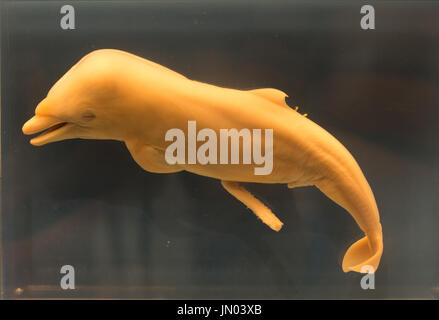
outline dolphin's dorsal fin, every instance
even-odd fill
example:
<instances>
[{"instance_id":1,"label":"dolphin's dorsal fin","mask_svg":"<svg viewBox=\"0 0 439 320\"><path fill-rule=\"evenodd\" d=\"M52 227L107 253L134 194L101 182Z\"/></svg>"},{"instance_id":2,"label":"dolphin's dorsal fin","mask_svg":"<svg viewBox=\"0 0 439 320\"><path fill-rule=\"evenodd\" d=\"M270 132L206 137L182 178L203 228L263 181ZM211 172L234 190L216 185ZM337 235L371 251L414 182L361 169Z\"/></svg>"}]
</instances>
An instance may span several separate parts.
<instances>
[{"instance_id":1,"label":"dolphin's dorsal fin","mask_svg":"<svg viewBox=\"0 0 439 320\"><path fill-rule=\"evenodd\" d=\"M256 95L272 102L280 106L290 109L290 106L286 105L285 98L289 96L280 90L272 88L263 88L261 89L257 89L249 90L252 94Z\"/></svg>"}]
</instances>

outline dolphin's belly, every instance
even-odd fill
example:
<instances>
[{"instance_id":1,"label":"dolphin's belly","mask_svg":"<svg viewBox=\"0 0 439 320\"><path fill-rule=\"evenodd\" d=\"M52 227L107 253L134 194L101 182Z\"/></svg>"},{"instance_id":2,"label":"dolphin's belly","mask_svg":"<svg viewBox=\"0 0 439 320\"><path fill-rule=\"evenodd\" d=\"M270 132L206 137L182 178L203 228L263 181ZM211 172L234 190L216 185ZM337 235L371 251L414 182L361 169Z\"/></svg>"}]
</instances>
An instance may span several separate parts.
<instances>
[{"instance_id":1,"label":"dolphin's belly","mask_svg":"<svg viewBox=\"0 0 439 320\"><path fill-rule=\"evenodd\" d=\"M198 162L194 164L190 164L186 163L181 166L184 170L200 175L223 180L247 182L274 183L290 183L294 181L309 180L314 174L312 167L309 167L305 160L312 158L304 153L304 150L299 150L295 144L289 145L287 141L274 141L273 153L271 157L265 155L264 161L256 163L254 158L250 164L243 164L243 148L239 149L240 153L239 163L231 163L230 156L228 163L213 163L202 164Z\"/></svg>"},{"instance_id":2,"label":"dolphin's belly","mask_svg":"<svg viewBox=\"0 0 439 320\"><path fill-rule=\"evenodd\" d=\"M255 175L254 170L255 166L251 165L219 164L208 164L206 165L187 165L183 166L184 170L200 175L217 179L231 181L233 181L263 183L288 183L295 180L295 175L287 174L281 170L273 169L273 172L267 175Z\"/></svg>"}]
</instances>

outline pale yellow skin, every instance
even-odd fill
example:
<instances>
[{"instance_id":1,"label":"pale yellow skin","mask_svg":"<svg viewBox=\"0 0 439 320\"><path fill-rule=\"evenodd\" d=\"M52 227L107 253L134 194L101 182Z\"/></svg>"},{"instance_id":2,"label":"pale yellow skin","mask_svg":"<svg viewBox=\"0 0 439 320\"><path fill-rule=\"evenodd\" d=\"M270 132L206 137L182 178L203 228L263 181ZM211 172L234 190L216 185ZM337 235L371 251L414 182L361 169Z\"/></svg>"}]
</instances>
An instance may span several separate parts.
<instances>
[{"instance_id":1,"label":"pale yellow skin","mask_svg":"<svg viewBox=\"0 0 439 320\"><path fill-rule=\"evenodd\" d=\"M285 104L285 94L275 89L263 89L246 91L224 88L191 80L169 69L137 56L118 50L105 49L95 51L85 56L52 87L47 96L36 108L35 116L23 125L23 134L33 134L52 128L47 132L31 140L32 144L38 146L57 141L74 138L93 139L112 139L125 142L136 162L145 170L156 173L170 173L184 170L205 176L220 179L224 188L246 205L266 224L278 232L283 223L264 205L237 182L285 183L289 188L314 185L330 198L349 212L367 236L350 246L343 260L343 270L361 272L363 266L371 265L376 271L383 251L381 226L377 206L372 192L359 166L345 147L324 129ZM188 120L196 120L198 130L211 127L219 135L219 129L273 129L273 171L268 175L254 175L254 165L225 164L188 164L170 165L165 161L164 152L170 142L165 140L165 134L169 129L178 128L187 133Z\"/></svg>"}]
</instances>

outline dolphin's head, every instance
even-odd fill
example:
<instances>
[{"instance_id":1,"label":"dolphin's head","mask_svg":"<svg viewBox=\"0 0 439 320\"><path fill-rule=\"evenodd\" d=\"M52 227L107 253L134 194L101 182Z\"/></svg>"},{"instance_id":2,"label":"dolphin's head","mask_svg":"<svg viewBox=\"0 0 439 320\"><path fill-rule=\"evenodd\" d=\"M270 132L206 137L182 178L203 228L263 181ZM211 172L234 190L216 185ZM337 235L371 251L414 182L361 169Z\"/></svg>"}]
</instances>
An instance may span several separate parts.
<instances>
[{"instance_id":1,"label":"dolphin's head","mask_svg":"<svg viewBox=\"0 0 439 320\"><path fill-rule=\"evenodd\" d=\"M38 146L57 141L76 138L91 139L113 139L120 140L120 130L119 125L123 106L119 83L114 71L114 65L109 57L101 52L100 54L89 54L82 59L61 78L55 84L50 90L47 96L37 105L34 116L24 124L22 129L23 133L29 135L42 133L30 140L31 144Z\"/></svg>"}]
</instances>

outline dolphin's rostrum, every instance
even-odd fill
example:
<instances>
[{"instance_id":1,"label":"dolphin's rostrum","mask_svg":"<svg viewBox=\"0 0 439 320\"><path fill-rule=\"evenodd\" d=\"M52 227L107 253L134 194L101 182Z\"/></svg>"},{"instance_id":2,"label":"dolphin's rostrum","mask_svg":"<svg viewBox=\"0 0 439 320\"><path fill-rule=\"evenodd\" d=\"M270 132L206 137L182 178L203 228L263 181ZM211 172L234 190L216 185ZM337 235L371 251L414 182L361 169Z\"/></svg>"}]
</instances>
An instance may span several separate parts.
<instances>
[{"instance_id":1,"label":"dolphin's rostrum","mask_svg":"<svg viewBox=\"0 0 439 320\"><path fill-rule=\"evenodd\" d=\"M303 186L316 186L327 196L350 213L366 236L353 244L345 254L342 265L344 272L352 271L361 272L364 266L372 266L376 271L383 251L382 232L378 209L371 189L355 159L341 143L325 130L287 105L284 92L274 89L239 90L224 88L188 79L182 75L153 62L119 50L104 49L95 51L85 56L64 75L50 90L46 98L39 103L32 118L23 125L23 134L44 132L30 141L34 145L38 146L57 141L76 138L91 139L112 139L124 142L135 160L144 170L156 173L170 173L184 170L220 180L225 189L251 209L260 219L274 230L279 231L283 224L268 208L241 186L238 182L282 183L291 188ZM164 154L167 144L164 138L167 130L171 128L186 130L189 120L196 120L198 128L209 128L219 132L220 128L253 129L273 128L274 132L273 153L273 169L270 175L254 175L253 166L246 164L223 165L219 164L186 164L170 165L165 160Z\"/></svg>"}]
</instances>

